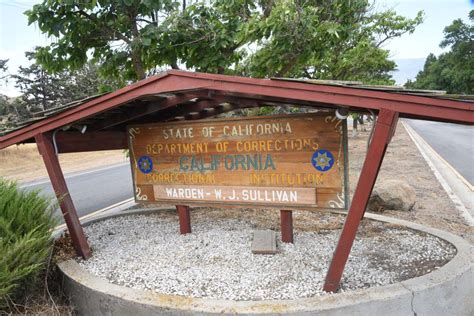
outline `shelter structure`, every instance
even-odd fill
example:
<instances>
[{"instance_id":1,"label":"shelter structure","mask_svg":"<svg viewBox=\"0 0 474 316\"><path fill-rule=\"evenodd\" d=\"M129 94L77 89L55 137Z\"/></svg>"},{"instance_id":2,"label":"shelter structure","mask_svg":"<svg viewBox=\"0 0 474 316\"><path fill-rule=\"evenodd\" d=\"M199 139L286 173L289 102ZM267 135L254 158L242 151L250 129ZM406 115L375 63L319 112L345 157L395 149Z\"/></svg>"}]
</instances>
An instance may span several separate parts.
<instances>
[{"instance_id":1,"label":"shelter structure","mask_svg":"<svg viewBox=\"0 0 474 316\"><path fill-rule=\"evenodd\" d=\"M6 131L0 132L0 149L16 144L35 142L43 159L62 211L77 254L87 259L92 255L80 223L57 158L58 153L128 149L126 125L177 120L193 120L206 118L237 109L274 105L291 105L356 112L371 111L377 115L374 131L345 222L326 277L324 291L337 291L358 227L363 216L387 147L395 131L398 118L411 118L460 124L474 124L474 101L467 96L446 95L441 92L410 90L391 87L367 86L354 82L323 81L284 79L261 79L171 70L143 80L114 92L65 105L53 110L40 113L34 118ZM180 217L181 232L185 232L189 222L189 208L181 205L177 207ZM282 210L282 231L287 233L291 223L291 211Z\"/></svg>"}]
</instances>

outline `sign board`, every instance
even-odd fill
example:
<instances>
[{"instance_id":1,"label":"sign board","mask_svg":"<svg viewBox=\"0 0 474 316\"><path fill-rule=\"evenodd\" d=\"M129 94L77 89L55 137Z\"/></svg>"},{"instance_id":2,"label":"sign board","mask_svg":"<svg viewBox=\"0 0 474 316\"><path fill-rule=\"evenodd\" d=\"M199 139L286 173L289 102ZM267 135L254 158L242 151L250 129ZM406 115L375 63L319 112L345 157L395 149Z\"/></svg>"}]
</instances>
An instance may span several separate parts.
<instances>
[{"instance_id":1,"label":"sign board","mask_svg":"<svg viewBox=\"0 0 474 316\"><path fill-rule=\"evenodd\" d=\"M345 208L347 204L346 192L347 166L347 140L346 123L336 118L332 112L310 114L258 117L249 117L233 119L213 119L198 121L182 121L129 126L128 130L130 155L136 202L165 203L192 205L204 205L219 204L281 208Z\"/></svg>"}]
</instances>

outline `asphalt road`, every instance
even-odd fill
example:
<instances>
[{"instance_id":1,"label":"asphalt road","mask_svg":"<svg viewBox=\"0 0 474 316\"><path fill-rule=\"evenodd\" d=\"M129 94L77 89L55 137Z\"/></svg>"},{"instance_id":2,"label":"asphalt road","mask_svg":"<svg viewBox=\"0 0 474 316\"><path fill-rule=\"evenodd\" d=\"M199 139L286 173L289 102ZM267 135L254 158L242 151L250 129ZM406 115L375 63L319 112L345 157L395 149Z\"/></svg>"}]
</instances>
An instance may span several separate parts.
<instances>
[{"instance_id":1,"label":"asphalt road","mask_svg":"<svg viewBox=\"0 0 474 316\"><path fill-rule=\"evenodd\" d=\"M130 165L127 163L89 171L67 174L65 176L68 187L79 217L130 198L133 197L132 180ZM54 192L49 180L22 184L22 187L29 190L41 190L44 195L54 196ZM58 209L58 215L60 214ZM62 222L62 216L60 218Z\"/></svg>"},{"instance_id":2,"label":"asphalt road","mask_svg":"<svg viewBox=\"0 0 474 316\"><path fill-rule=\"evenodd\" d=\"M405 120L432 148L453 167L472 185L474 185L474 126L460 125L456 124L433 122L417 120Z\"/></svg>"}]
</instances>

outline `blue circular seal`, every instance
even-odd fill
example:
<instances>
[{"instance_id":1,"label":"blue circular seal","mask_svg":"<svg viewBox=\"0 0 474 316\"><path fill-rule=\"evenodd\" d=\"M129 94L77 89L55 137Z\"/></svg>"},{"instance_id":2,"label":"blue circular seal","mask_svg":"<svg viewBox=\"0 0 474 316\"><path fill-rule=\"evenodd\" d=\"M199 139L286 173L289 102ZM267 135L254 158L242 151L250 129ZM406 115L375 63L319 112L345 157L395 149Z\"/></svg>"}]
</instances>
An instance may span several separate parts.
<instances>
[{"instance_id":1,"label":"blue circular seal","mask_svg":"<svg viewBox=\"0 0 474 316\"><path fill-rule=\"evenodd\" d=\"M315 151L313 155L312 156L311 162L314 168L319 171L324 172L325 172L331 169L334 164L334 158L333 154L329 151L324 149L320 149L316 151Z\"/></svg>"},{"instance_id":2,"label":"blue circular seal","mask_svg":"<svg viewBox=\"0 0 474 316\"><path fill-rule=\"evenodd\" d=\"M141 156L138 160L137 164L139 169L142 173L146 174L150 173L153 169L153 163L152 159L148 156Z\"/></svg>"}]
</instances>

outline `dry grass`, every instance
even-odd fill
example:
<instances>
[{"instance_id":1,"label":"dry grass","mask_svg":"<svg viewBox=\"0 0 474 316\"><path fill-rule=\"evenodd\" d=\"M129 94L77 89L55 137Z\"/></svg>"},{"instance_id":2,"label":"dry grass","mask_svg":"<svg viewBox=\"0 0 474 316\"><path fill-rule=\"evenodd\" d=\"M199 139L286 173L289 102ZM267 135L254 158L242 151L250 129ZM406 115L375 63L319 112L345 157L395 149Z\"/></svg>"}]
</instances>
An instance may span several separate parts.
<instances>
[{"instance_id":1,"label":"dry grass","mask_svg":"<svg viewBox=\"0 0 474 316\"><path fill-rule=\"evenodd\" d=\"M54 296L50 297L49 296L37 293L34 293L26 298L24 303L20 304L12 302L10 302L9 311L0 311L0 315L36 315L53 316L73 315L75 314L73 308L69 305L67 301Z\"/></svg>"},{"instance_id":2,"label":"dry grass","mask_svg":"<svg viewBox=\"0 0 474 316\"><path fill-rule=\"evenodd\" d=\"M22 294L13 301L11 298L6 298L7 308L0 311L0 315L56 315L60 316L67 315L75 315L74 307L69 303L69 298L63 293L60 273L56 263L74 258L76 255L69 235L67 233L56 240L47 262L36 281L26 285L22 292L27 294Z\"/></svg>"},{"instance_id":3,"label":"dry grass","mask_svg":"<svg viewBox=\"0 0 474 316\"><path fill-rule=\"evenodd\" d=\"M43 163L42 158L37 149L36 144L24 144L22 145L16 145L0 150L0 177L3 177L21 182L25 182L47 177L47 173ZM74 172L79 171L126 162L129 161L121 150L114 150L112 151L101 151L97 152L60 154L59 158L62 169L64 173Z\"/></svg>"}]
</instances>

